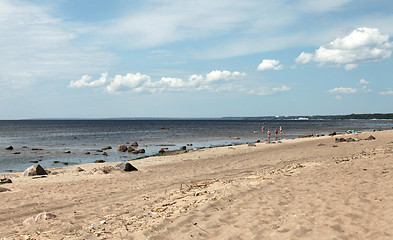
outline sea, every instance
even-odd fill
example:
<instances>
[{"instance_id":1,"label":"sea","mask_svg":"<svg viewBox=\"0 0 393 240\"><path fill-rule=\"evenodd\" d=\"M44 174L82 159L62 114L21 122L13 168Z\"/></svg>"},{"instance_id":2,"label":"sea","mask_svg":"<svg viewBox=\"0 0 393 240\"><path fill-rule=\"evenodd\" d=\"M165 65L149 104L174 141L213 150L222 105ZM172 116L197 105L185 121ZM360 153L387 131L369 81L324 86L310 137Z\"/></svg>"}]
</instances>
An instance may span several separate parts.
<instances>
[{"instance_id":1,"label":"sea","mask_svg":"<svg viewBox=\"0 0 393 240\"><path fill-rule=\"evenodd\" d=\"M130 161L156 155L161 148L166 148L170 151L178 150L185 145L188 150L194 149L234 145L257 141L267 141L267 129L272 132L272 140L275 140L275 129L282 127L283 132L277 136L277 140L290 139L309 134L320 135L327 134L334 131L340 133L350 130L357 132L368 132L392 129L393 121L387 120L1 120L0 125L0 173L23 171L30 166L37 163L46 168L52 168L89 163L99 160L110 162ZM138 149L144 148L146 153L138 154L117 151L117 146L123 144L130 146L134 141L139 143ZM101 149L110 145L112 149L102 151ZM13 146L13 150L6 150L8 146ZM261 131L264 125L265 131Z\"/></svg>"}]
</instances>

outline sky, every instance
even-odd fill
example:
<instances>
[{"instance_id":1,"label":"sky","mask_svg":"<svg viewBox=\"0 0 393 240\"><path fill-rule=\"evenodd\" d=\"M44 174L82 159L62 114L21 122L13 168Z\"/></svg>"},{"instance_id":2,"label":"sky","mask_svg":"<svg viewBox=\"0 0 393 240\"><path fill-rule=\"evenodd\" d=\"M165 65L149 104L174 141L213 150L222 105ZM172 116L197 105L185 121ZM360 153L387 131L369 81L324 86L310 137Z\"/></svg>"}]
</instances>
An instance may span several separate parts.
<instances>
[{"instance_id":1,"label":"sky","mask_svg":"<svg viewBox=\"0 0 393 240\"><path fill-rule=\"evenodd\" d=\"M393 62L392 58L393 40L393 2L389 0L334 0L326 1L304 0L194 0L28 0L0 0L0 119L53 118L177 117L192 118L259 116L322 115L361 113L393 113Z\"/></svg>"}]
</instances>

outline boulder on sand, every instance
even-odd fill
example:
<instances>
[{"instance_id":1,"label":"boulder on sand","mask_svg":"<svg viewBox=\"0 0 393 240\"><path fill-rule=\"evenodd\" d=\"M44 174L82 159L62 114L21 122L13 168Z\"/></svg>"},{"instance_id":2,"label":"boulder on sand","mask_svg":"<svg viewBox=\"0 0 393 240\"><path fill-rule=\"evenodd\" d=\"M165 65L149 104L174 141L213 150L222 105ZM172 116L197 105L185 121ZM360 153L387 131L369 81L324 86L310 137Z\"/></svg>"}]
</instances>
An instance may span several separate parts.
<instances>
[{"instance_id":1,"label":"boulder on sand","mask_svg":"<svg viewBox=\"0 0 393 240\"><path fill-rule=\"evenodd\" d=\"M36 223L45 221L49 219L52 219L56 217L56 215L51 213L45 212L43 212L33 217L28 217L30 218L25 219L23 223L27 225Z\"/></svg>"},{"instance_id":2,"label":"boulder on sand","mask_svg":"<svg viewBox=\"0 0 393 240\"><path fill-rule=\"evenodd\" d=\"M44 175L48 175L48 173L38 164L39 165L34 165L28 168L23 172L22 176L29 176Z\"/></svg>"},{"instance_id":3,"label":"boulder on sand","mask_svg":"<svg viewBox=\"0 0 393 240\"><path fill-rule=\"evenodd\" d=\"M116 164L116 168L118 168L124 171L138 171L138 169L134 167L134 166L127 162L123 162L125 163L121 163L117 165Z\"/></svg>"}]
</instances>

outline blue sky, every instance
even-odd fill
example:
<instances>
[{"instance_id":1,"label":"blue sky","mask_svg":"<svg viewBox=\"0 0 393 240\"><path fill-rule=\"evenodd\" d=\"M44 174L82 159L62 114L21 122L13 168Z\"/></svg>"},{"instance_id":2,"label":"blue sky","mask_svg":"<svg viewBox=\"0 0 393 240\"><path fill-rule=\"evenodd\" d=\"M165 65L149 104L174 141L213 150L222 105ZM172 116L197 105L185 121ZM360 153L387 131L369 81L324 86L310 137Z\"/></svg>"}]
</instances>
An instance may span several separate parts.
<instances>
[{"instance_id":1,"label":"blue sky","mask_svg":"<svg viewBox=\"0 0 393 240\"><path fill-rule=\"evenodd\" d=\"M136 1L70 0L1 0L0 5L0 119L49 118L154 117L203 117L336 114L393 112L392 102L393 98L392 68L393 4L390 0L337 0L325 1L303 0L286 1L282 0L217 0L213 1L147 0Z\"/></svg>"}]
</instances>

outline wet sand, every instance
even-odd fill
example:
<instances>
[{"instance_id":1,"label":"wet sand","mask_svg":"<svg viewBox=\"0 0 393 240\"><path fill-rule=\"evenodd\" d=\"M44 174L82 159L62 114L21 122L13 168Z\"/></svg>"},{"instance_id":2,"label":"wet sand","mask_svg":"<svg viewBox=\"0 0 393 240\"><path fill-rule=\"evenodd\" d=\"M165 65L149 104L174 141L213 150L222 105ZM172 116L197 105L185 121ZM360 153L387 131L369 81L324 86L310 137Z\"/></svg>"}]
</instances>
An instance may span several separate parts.
<instances>
[{"instance_id":1,"label":"wet sand","mask_svg":"<svg viewBox=\"0 0 393 240\"><path fill-rule=\"evenodd\" d=\"M393 239L393 131L379 132L285 140L280 143L256 143L256 147L244 145L197 150L177 155L152 157L130 162L140 171L136 172L124 172L114 169L115 163L89 164L53 169L47 177L22 177L20 173L0 174L12 179L13 183L0 185L9 191L1 191L0 232L2 239L287 239ZM42 212L50 212L57 217L31 224L24 224L23 220ZM354 138L360 141L336 143L336 137ZM364 140L372 134L377 140ZM78 166L85 171L77 171Z\"/></svg>"}]
</instances>

